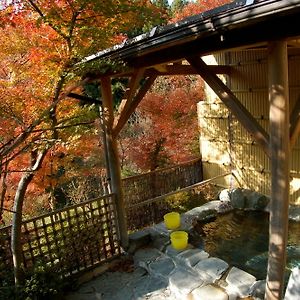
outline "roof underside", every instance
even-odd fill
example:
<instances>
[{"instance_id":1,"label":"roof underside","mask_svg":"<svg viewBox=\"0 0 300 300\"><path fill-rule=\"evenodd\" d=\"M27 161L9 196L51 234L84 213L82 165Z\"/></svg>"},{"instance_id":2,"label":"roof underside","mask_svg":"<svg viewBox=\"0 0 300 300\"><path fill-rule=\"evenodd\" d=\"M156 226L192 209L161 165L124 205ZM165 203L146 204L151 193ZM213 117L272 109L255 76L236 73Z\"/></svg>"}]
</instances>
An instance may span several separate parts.
<instances>
[{"instance_id":1,"label":"roof underside","mask_svg":"<svg viewBox=\"0 0 300 300\"><path fill-rule=\"evenodd\" d=\"M205 55L235 48L246 48L264 44L269 41L281 39L287 39L296 40L300 34L300 27L298 26L300 15L300 0L258 0L254 1L242 0L190 17L180 22L162 27L155 27L148 33L126 41L122 44L116 46L105 50L85 58L82 62L87 62L101 59L120 60L127 63L129 67L137 68L148 67L184 59L189 56L196 55ZM293 43L294 46L299 43Z\"/></svg>"}]
</instances>

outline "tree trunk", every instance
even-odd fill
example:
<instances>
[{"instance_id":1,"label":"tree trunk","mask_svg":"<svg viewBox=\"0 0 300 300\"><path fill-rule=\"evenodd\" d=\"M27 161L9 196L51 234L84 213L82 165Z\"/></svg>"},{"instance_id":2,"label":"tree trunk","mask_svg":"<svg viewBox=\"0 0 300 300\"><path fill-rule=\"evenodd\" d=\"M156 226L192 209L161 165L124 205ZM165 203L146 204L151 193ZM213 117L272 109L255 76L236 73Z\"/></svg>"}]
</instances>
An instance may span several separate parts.
<instances>
[{"instance_id":1,"label":"tree trunk","mask_svg":"<svg viewBox=\"0 0 300 300\"><path fill-rule=\"evenodd\" d=\"M6 194L7 188L6 179L7 177L8 163L5 163L5 165L1 167L3 167L3 173L0 175L1 179L1 187L0 204L0 224L6 225L5 224L5 223L2 216L3 216L4 206L4 202Z\"/></svg>"},{"instance_id":2,"label":"tree trunk","mask_svg":"<svg viewBox=\"0 0 300 300\"><path fill-rule=\"evenodd\" d=\"M13 257L14 274L15 284L16 287L22 283L23 276L22 267L22 253L21 236L22 214L24 200L27 188L33 177L35 172L40 168L43 160L46 154L47 150L43 150L37 153L33 150L31 154L32 158L32 162L30 170L26 171L22 176L17 189L14 200L14 205L13 209L14 213L12 222L11 245L11 249Z\"/></svg>"}]
</instances>

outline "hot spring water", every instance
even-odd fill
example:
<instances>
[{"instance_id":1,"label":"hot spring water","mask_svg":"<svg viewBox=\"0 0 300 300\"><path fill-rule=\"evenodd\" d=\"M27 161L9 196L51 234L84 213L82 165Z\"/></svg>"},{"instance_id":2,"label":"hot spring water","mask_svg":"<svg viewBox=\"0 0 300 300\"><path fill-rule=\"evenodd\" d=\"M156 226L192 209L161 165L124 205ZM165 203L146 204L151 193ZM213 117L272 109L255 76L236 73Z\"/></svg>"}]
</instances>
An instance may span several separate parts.
<instances>
[{"instance_id":1,"label":"hot spring water","mask_svg":"<svg viewBox=\"0 0 300 300\"><path fill-rule=\"evenodd\" d=\"M199 233L203 236L205 250L212 256L221 258L231 265L233 265L250 273L258 279L265 279L266 277L268 254L268 225L269 217L268 213L253 211L244 211L236 210L223 215L219 215L216 219L211 222L206 223L202 228L203 231ZM290 269L296 266L300 266L300 222L290 221L289 226L288 246L287 251L288 255L287 264L287 277Z\"/></svg>"}]
</instances>

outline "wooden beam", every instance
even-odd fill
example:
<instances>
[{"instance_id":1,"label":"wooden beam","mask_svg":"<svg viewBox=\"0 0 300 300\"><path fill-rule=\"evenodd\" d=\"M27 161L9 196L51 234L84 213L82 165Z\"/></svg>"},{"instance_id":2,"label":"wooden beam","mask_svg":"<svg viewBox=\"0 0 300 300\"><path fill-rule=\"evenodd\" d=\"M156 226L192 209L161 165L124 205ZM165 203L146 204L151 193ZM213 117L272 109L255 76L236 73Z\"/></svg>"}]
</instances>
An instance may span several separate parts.
<instances>
[{"instance_id":1,"label":"wooden beam","mask_svg":"<svg viewBox=\"0 0 300 300\"><path fill-rule=\"evenodd\" d=\"M123 191L121 177L121 170L118 152L117 142L115 137L113 136L112 131L113 122L114 118L113 113L113 98L111 88L111 84L110 79L106 78L101 78L101 88L104 113L103 123L106 128L105 135L106 133L106 149L105 149L108 161L108 165L111 185L111 191L115 196L115 201L118 220L118 230L120 242L122 247L126 249L128 246L128 237L127 224L124 201Z\"/></svg>"},{"instance_id":2,"label":"wooden beam","mask_svg":"<svg viewBox=\"0 0 300 300\"><path fill-rule=\"evenodd\" d=\"M143 77L144 71L144 69L137 69L133 74L129 83L129 85L127 89L126 90L124 97L121 102L118 110L117 117L115 118L113 126L116 127L119 122L123 123L124 122L124 118L126 118L126 112L130 106L131 102L137 91L139 87L140 82Z\"/></svg>"},{"instance_id":3,"label":"wooden beam","mask_svg":"<svg viewBox=\"0 0 300 300\"><path fill-rule=\"evenodd\" d=\"M292 149L295 144L298 137L299 137L300 131L300 97L298 97L297 101L293 110L291 114L290 121L290 149Z\"/></svg>"},{"instance_id":4,"label":"wooden beam","mask_svg":"<svg viewBox=\"0 0 300 300\"><path fill-rule=\"evenodd\" d=\"M206 82L223 102L245 128L253 137L255 141L259 144L267 155L270 156L269 141L269 137L267 133L250 113L242 104L238 99L231 91L208 67L200 57L194 56L192 57L188 57L187 59L192 66L196 69L198 73Z\"/></svg>"},{"instance_id":5,"label":"wooden beam","mask_svg":"<svg viewBox=\"0 0 300 300\"><path fill-rule=\"evenodd\" d=\"M144 77L148 77L153 75L160 76L193 75L199 73L190 65L183 65L172 63L174 64L165 64L152 66L147 68L144 73ZM119 78L126 77L130 77L134 75L134 70L126 70L128 71L115 72L117 71L111 72L106 73L108 74L102 75L95 75L92 80L100 79L104 77ZM209 65L207 66L214 74L225 74L230 75L232 71L233 67L225 65Z\"/></svg>"},{"instance_id":6,"label":"wooden beam","mask_svg":"<svg viewBox=\"0 0 300 300\"><path fill-rule=\"evenodd\" d=\"M271 185L270 219L269 228L269 250L268 269L265 299L270 300L278 300L283 298L284 280L286 257L286 252L288 229L289 186L289 112L288 77L288 64L287 43L284 41L269 42L268 49L269 98L270 102L270 134L271 156L271 170L272 174Z\"/></svg>"},{"instance_id":7,"label":"wooden beam","mask_svg":"<svg viewBox=\"0 0 300 300\"><path fill-rule=\"evenodd\" d=\"M171 65L159 65L159 67L154 66L154 67L147 69L145 73L145 76L149 75L154 72L157 72L157 75L161 76L178 75L191 75L198 74L197 70L192 66L190 65L184 65L175 64ZM209 65L210 66L206 66L210 69L210 71L216 74L225 74L229 75L233 69L229 66Z\"/></svg>"},{"instance_id":8,"label":"wooden beam","mask_svg":"<svg viewBox=\"0 0 300 300\"><path fill-rule=\"evenodd\" d=\"M154 82L157 77L154 75L150 76L152 77L147 78L143 85L139 90L137 94L132 100L130 104L123 113L123 117L119 119L117 124L113 127L113 136L117 136L128 120L133 112L134 112L138 105L141 101Z\"/></svg>"}]
</instances>

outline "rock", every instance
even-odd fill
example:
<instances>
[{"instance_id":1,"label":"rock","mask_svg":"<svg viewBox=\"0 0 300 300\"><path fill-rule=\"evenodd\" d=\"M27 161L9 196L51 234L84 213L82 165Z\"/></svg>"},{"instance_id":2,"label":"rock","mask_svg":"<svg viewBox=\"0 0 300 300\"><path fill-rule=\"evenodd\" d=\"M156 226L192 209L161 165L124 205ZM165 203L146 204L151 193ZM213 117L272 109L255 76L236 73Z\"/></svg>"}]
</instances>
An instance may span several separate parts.
<instances>
[{"instance_id":1,"label":"rock","mask_svg":"<svg viewBox=\"0 0 300 300\"><path fill-rule=\"evenodd\" d=\"M233 189L230 194L231 198L230 196L231 203L234 208L240 209L244 209L246 204L246 200L245 191L244 189L236 188L237 189Z\"/></svg>"},{"instance_id":2,"label":"rock","mask_svg":"<svg viewBox=\"0 0 300 300\"><path fill-rule=\"evenodd\" d=\"M165 222L160 222L162 223L155 224L150 230L150 232L151 236L157 234L165 235L168 236L170 232L166 227L164 223Z\"/></svg>"},{"instance_id":3,"label":"rock","mask_svg":"<svg viewBox=\"0 0 300 300\"><path fill-rule=\"evenodd\" d=\"M175 269L175 271L170 275L169 279L169 283L170 291L179 299L186 299L188 294L193 290L198 287L203 285L203 281L199 275L198 273L189 271L185 268L179 267Z\"/></svg>"},{"instance_id":4,"label":"rock","mask_svg":"<svg viewBox=\"0 0 300 300\"><path fill-rule=\"evenodd\" d=\"M202 250L198 249L189 249L184 251L179 254L174 258L179 264L183 264L189 266L187 267L192 267L196 265L199 261L203 260L209 257L209 254L206 252Z\"/></svg>"},{"instance_id":5,"label":"rock","mask_svg":"<svg viewBox=\"0 0 300 300\"><path fill-rule=\"evenodd\" d=\"M218 213L222 214L232 211L234 209L230 201L220 201L220 204L218 209Z\"/></svg>"},{"instance_id":6,"label":"rock","mask_svg":"<svg viewBox=\"0 0 300 300\"><path fill-rule=\"evenodd\" d=\"M189 243L193 245L196 248L202 250L204 250L204 245L205 247L203 236L205 235L205 231L204 233L203 229L202 225L197 224L188 232L189 236ZM202 236L201 234L202 232Z\"/></svg>"},{"instance_id":7,"label":"rock","mask_svg":"<svg viewBox=\"0 0 300 300\"><path fill-rule=\"evenodd\" d=\"M180 253L187 250L188 249L193 249L193 246L189 244L188 245L186 249L178 250L174 249L171 245L168 245L165 251L165 254L173 258L174 257L178 255Z\"/></svg>"},{"instance_id":8,"label":"rock","mask_svg":"<svg viewBox=\"0 0 300 300\"><path fill-rule=\"evenodd\" d=\"M261 280L254 282L254 283L250 288L249 292L250 296L251 296L256 299L260 299L262 300L264 299L266 284L266 280Z\"/></svg>"},{"instance_id":9,"label":"rock","mask_svg":"<svg viewBox=\"0 0 300 300\"><path fill-rule=\"evenodd\" d=\"M200 287L193 290L191 294L193 298L191 299L196 300L227 300L229 299L227 293L225 292L221 289L217 287L211 285L207 285L207 286Z\"/></svg>"},{"instance_id":10,"label":"rock","mask_svg":"<svg viewBox=\"0 0 300 300\"><path fill-rule=\"evenodd\" d=\"M129 235L129 247L127 252L131 254L132 254L138 250L140 248L149 244L151 240L151 237L149 231L145 230L139 230L141 231L137 231Z\"/></svg>"},{"instance_id":11,"label":"rock","mask_svg":"<svg viewBox=\"0 0 300 300\"><path fill-rule=\"evenodd\" d=\"M262 194L255 191L250 191L252 192L247 193L246 200L246 208L250 209L259 210L263 210L266 208L270 201L270 198L265 195Z\"/></svg>"},{"instance_id":12,"label":"rock","mask_svg":"<svg viewBox=\"0 0 300 300\"><path fill-rule=\"evenodd\" d=\"M190 230L193 226L194 223L198 220L206 222L216 217L218 213L217 209L218 209L220 202L221 201L211 201L199 207L197 207L181 215L181 230L186 230L186 231Z\"/></svg>"},{"instance_id":13,"label":"rock","mask_svg":"<svg viewBox=\"0 0 300 300\"><path fill-rule=\"evenodd\" d=\"M197 271L206 283L212 283L216 281L221 278L222 274L228 269L229 265L224 261L218 258L212 257L202 260L194 266L194 270Z\"/></svg>"},{"instance_id":14,"label":"rock","mask_svg":"<svg viewBox=\"0 0 300 300\"><path fill-rule=\"evenodd\" d=\"M294 268L291 273L290 276L287 287L285 295L284 300L296 300L300 299L300 269L298 268Z\"/></svg>"},{"instance_id":15,"label":"rock","mask_svg":"<svg viewBox=\"0 0 300 300\"><path fill-rule=\"evenodd\" d=\"M231 191L225 192L223 192L222 198L227 199L229 195L231 203L234 208L240 209L261 210L265 210L270 201L269 197L263 194L248 189L236 188Z\"/></svg>"},{"instance_id":16,"label":"rock","mask_svg":"<svg viewBox=\"0 0 300 300\"><path fill-rule=\"evenodd\" d=\"M232 268L229 272L226 278L226 282L228 283L228 287L225 289L234 290L235 290L239 296L240 297L245 297L249 296L251 287L257 279L252 275L242 270L235 267L232 267Z\"/></svg>"},{"instance_id":17,"label":"rock","mask_svg":"<svg viewBox=\"0 0 300 300\"><path fill-rule=\"evenodd\" d=\"M231 201L231 193L230 189L225 189L221 191L219 195L219 199L220 201L229 202Z\"/></svg>"},{"instance_id":18,"label":"rock","mask_svg":"<svg viewBox=\"0 0 300 300\"><path fill-rule=\"evenodd\" d=\"M300 207L298 206L290 206L289 209L289 219L294 221L299 222L300 220Z\"/></svg>"},{"instance_id":19,"label":"rock","mask_svg":"<svg viewBox=\"0 0 300 300\"><path fill-rule=\"evenodd\" d=\"M132 299L143 299L145 295L147 295L147 299L151 299L156 295L164 293L167 290L168 286L168 281L164 280L164 279L148 275L140 278L138 280L130 282L131 283L127 286L133 291L134 295ZM120 297L116 299L123 299L122 293L120 293Z\"/></svg>"},{"instance_id":20,"label":"rock","mask_svg":"<svg viewBox=\"0 0 300 300\"><path fill-rule=\"evenodd\" d=\"M153 237L151 242L150 245L155 248L162 252L163 252L170 243L170 237L168 236L162 235L158 235L154 237Z\"/></svg>"},{"instance_id":21,"label":"rock","mask_svg":"<svg viewBox=\"0 0 300 300\"><path fill-rule=\"evenodd\" d=\"M149 264L154 261L163 256L164 256L164 254L158 250L154 248L143 248L136 251L136 253L134 255L134 265L137 266L141 267L145 269L149 272Z\"/></svg>"},{"instance_id":22,"label":"rock","mask_svg":"<svg viewBox=\"0 0 300 300\"><path fill-rule=\"evenodd\" d=\"M175 269L175 265L173 261L170 257L164 256L166 257L161 257L154 261L149 264L149 271L151 275L155 276L159 276L165 279L167 279L169 274Z\"/></svg>"}]
</instances>

